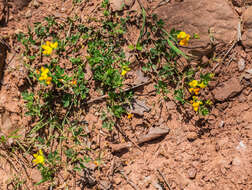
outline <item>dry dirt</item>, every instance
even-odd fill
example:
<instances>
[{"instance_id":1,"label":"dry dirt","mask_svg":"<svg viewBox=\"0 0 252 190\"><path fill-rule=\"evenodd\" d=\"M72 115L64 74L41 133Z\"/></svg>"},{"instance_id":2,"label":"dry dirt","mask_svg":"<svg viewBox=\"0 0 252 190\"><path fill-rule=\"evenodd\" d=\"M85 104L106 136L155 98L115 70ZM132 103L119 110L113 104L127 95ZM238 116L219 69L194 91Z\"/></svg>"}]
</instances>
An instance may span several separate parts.
<instances>
[{"instance_id":1,"label":"dry dirt","mask_svg":"<svg viewBox=\"0 0 252 190\"><path fill-rule=\"evenodd\" d=\"M193 115L188 115L185 111L178 108L176 104L171 101L165 101L162 96L153 93L154 84L149 84L136 92L141 100L150 108L150 112L144 112L143 116L134 117L130 120L125 117L121 122L120 127L130 139L137 142L137 137L148 132L151 127L167 127L171 130L164 138L143 144L140 150L134 146L128 151L112 154L110 148L107 148L107 144L110 140L106 139L101 127L101 121L97 116L96 112L102 104L93 104L84 117L89 123L89 128L96 128L92 135L104 150L104 163L101 169L93 168L98 184L90 189L108 189L129 190L134 189L143 190L147 189L151 190L158 189L177 190L181 189L192 190L248 190L252 189L252 70L252 60L245 46L239 42L230 52L227 61L220 64L215 71L215 80L210 83L208 95L215 100L213 109L210 115L205 118ZM9 11L1 1L0 11L4 10L5 15L0 13L1 24L0 29L1 38L10 46L7 55L6 64L1 72L2 58L1 54L0 71L3 75L0 88L0 133L9 134L21 126L29 125L29 118L24 117L24 107L21 95L27 82L26 75L26 70L23 65L22 58L19 54L19 48L13 40L16 33L27 30L26 26L35 22L42 21L45 16L52 15L63 19L76 13L84 17L98 15L96 8L100 1L83 1L79 8L72 10L72 0L61 1L37 0L27 2L20 0L9 2ZM18 165L18 161L11 164L0 156L0 189L7 189L6 181L14 175L26 176L24 169ZM238 20L250 5L249 1L226 1L235 15L234 19ZM39 175L35 169L26 170L33 181L38 181ZM221 47L216 49L216 54L226 50L231 46L232 40L228 43L229 37L225 36L226 48ZM67 182L70 189L81 189L75 183L74 177L70 177ZM154 5L158 5L159 1L146 2L142 5L151 12ZM115 130L112 135L116 142L122 142L123 137ZM212 1L199 1L206 3L214 13L215 6L211 6ZM136 0L134 6L127 9L141 10ZM175 0L162 6L178 6ZM36 189L44 189L43 187L37 188L29 184L23 188ZM214 16L219 20L218 25L224 24L225 20ZM213 68L216 64L206 59ZM195 26L192 20L189 24L193 25L195 29L201 25ZM242 58L245 65L238 65ZM251 29L241 33L251 33ZM191 18L184 9L185 15ZM199 64L197 61L189 64ZM25 130L19 130L22 135ZM224 29L231 29L230 25ZM184 0L184 3L193 2ZM2 55L2 44L0 47ZM219 12L222 7L218 7ZM134 38L134 35L128 37Z\"/></svg>"}]
</instances>

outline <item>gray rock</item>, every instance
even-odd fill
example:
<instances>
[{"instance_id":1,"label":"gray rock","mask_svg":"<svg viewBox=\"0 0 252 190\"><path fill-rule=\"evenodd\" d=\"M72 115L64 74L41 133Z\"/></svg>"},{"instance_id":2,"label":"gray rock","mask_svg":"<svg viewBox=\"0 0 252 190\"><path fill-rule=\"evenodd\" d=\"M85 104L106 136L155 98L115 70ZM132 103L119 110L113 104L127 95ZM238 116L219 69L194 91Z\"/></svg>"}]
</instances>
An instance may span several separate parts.
<instances>
[{"instance_id":1,"label":"gray rock","mask_svg":"<svg viewBox=\"0 0 252 190\"><path fill-rule=\"evenodd\" d=\"M193 167L192 167L188 169L188 177L191 179L195 179L197 172L197 170Z\"/></svg>"},{"instance_id":2,"label":"gray rock","mask_svg":"<svg viewBox=\"0 0 252 190\"><path fill-rule=\"evenodd\" d=\"M136 114L140 116L143 116L144 114L144 112L149 112L151 109L147 106L146 105L143 101L136 99L132 102L132 107L127 109L128 112Z\"/></svg>"},{"instance_id":3,"label":"gray rock","mask_svg":"<svg viewBox=\"0 0 252 190\"><path fill-rule=\"evenodd\" d=\"M244 70L245 68L245 60L243 58L240 58L239 62L238 60L238 68L240 72Z\"/></svg>"}]
</instances>

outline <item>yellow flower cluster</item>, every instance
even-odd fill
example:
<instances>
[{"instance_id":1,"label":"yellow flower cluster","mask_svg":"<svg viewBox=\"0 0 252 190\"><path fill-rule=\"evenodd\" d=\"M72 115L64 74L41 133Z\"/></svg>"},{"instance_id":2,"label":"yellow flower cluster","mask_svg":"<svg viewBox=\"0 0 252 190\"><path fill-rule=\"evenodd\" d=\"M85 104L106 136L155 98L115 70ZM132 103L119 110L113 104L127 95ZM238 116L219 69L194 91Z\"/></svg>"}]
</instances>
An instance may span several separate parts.
<instances>
[{"instance_id":1,"label":"yellow flower cluster","mask_svg":"<svg viewBox=\"0 0 252 190\"><path fill-rule=\"evenodd\" d=\"M177 35L177 38L181 41L178 43L182 46L187 46L188 44L189 38L190 40L190 35L182 31Z\"/></svg>"},{"instance_id":2,"label":"yellow flower cluster","mask_svg":"<svg viewBox=\"0 0 252 190\"><path fill-rule=\"evenodd\" d=\"M202 82L200 83L196 80L192 80L189 84L189 85L191 88L189 90L190 93L195 93L193 94L198 95L200 90L200 88L204 88L207 86Z\"/></svg>"},{"instance_id":3,"label":"yellow flower cluster","mask_svg":"<svg viewBox=\"0 0 252 190\"><path fill-rule=\"evenodd\" d=\"M195 80L191 80L193 81L189 82L189 86L191 87L189 90L190 93L195 93L193 94L198 95L201 88L205 88L206 86L203 82L199 83L199 81ZM192 105L194 109L194 111L196 111L197 112L201 104L204 104L200 101L199 101L197 96L193 96L193 101L192 99L190 103L192 104Z\"/></svg>"},{"instance_id":4,"label":"yellow flower cluster","mask_svg":"<svg viewBox=\"0 0 252 190\"><path fill-rule=\"evenodd\" d=\"M47 42L41 46L44 50L43 53L45 55L51 55L53 50L54 48L55 50L58 46L58 42L55 42L53 43L49 41L45 41Z\"/></svg>"},{"instance_id":5,"label":"yellow flower cluster","mask_svg":"<svg viewBox=\"0 0 252 190\"><path fill-rule=\"evenodd\" d=\"M52 80L52 79L53 78L48 76L49 69L47 68L41 67L41 74L39 78L40 81L45 81L47 85L50 85Z\"/></svg>"},{"instance_id":6,"label":"yellow flower cluster","mask_svg":"<svg viewBox=\"0 0 252 190\"><path fill-rule=\"evenodd\" d=\"M193 95L193 100L191 100L191 102L189 103L191 103L193 107L195 112L197 112L200 106L200 105L204 104L199 100L198 101L198 97L194 96Z\"/></svg>"},{"instance_id":7,"label":"yellow flower cluster","mask_svg":"<svg viewBox=\"0 0 252 190\"><path fill-rule=\"evenodd\" d=\"M78 85L77 84L77 80L74 80L70 83L74 86Z\"/></svg>"},{"instance_id":8,"label":"yellow flower cluster","mask_svg":"<svg viewBox=\"0 0 252 190\"><path fill-rule=\"evenodd\" d=\"M124 66L123 65L121 74L122 76L126 75L127 72L131 70L128 66Z\"/></svg>"},{"instance_id":9,"label":"yellow flower cluster","mask_svg":"<svg viewBox=\"0 0 252 190\"><path fill-rule=\"evenodd\" d=\"M33 154L33 155L35 159L34 158L33 162L35 165L40 164L44 164L45 158L43 153L42 150L39 150L39 152L35 154Z\"/></svg>"}]
</instances>

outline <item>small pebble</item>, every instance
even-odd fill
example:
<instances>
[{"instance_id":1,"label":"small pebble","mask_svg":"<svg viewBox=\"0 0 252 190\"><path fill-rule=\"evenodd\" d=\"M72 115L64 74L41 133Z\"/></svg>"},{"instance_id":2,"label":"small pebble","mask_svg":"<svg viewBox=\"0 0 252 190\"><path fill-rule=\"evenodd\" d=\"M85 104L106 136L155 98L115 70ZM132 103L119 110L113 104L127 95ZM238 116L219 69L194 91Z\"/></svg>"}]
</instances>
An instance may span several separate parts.
<instances>
[{"instance_id":1,"label":"small pebble","mask_svg":"<svg viewBox=\"0 0 252 190\"><path fill-rule=\"evenodd\" d=\"M190 141L192 141L196 140L198 136L196 132L189 132L187 135L187 139Z\"/></svg>"},{"instance_id":2,"label":"small pebble","mask_svg":"<svg viewBox=\"0 0 252 190\"><path fill-rule=\"evenodd\" d=\"M244 70L245 68L245 60L242 58L240 58L238 62L238 68L240 72Z\"/></svg>"},{"instance_id":3,"label":"small pebble","mask_svg":"<svg viewBox=\"0 0 252 190\"><path fill-rule=\"evenodd\" d=\"M188 169L188 175L190 179L195 179L197 172L197 170L193 167L192 167Z\"/></svg>"},{"instance_id":4,"label":"small pebble","mask_svg":"<svg viewBox=\"0 0 252 190\"><path fill-rule=\"evenodd\" d=\"M36 9L37 8L40 6L40 2L37 0L33 0L33 5Z\"/></svg>"},{"instance_id":5,"label":"small pebble","mask_svg":"<svg viewBox=\"0 0 252 190\"><path fill-rule=\"evenodd\" d=\"M25 15L26 18L30 18L32 15L32 14L31 10L28 10Z\"/></svg>"}]
</instances>

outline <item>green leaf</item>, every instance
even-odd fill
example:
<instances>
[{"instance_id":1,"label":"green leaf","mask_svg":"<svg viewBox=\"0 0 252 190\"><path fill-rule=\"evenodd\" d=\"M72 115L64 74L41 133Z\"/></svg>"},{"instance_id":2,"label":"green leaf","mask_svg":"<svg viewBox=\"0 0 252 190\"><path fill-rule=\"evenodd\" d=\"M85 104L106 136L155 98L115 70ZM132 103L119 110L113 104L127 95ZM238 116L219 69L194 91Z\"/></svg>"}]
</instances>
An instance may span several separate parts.
<instances>
[{"instance_id":1,"label":"green leaf","mask_svg":"<svg viewBox=\"0 0 252 190\"><path fill-rule=\"evenodd\" d=\"M187 55L173 44L171 40L168 38L166 38L166 40L168 44L175 53L176 51L176 54L180 55L186 58L187 59L189 59ZM162 30L168 37L169 35L163 28Z\"/></svg>"},{"instance_id":2,"label":"green leaf","mask_svg":"<svg viewBox=\"0 0 252 190\"><path fill-rule=\"evenodd\" d=\"M131 45L128 46L128 47L132 52L135 48L135 46L131 44Z\"/></svg>"}]
</instances>

